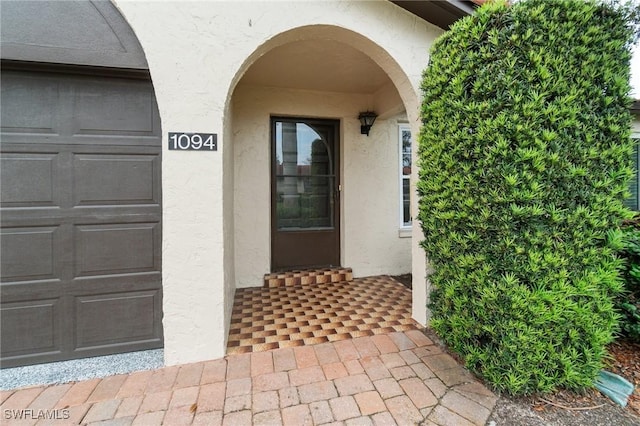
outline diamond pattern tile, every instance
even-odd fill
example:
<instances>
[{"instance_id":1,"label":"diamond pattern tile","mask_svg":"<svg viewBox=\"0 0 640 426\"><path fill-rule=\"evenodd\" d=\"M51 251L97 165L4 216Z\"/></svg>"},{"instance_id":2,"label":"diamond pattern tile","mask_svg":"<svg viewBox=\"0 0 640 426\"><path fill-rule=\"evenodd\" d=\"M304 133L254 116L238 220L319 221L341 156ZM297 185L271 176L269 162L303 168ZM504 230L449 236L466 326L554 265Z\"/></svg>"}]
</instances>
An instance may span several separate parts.
<instances>
[{"instance_id":1,"label":"diamond pattern tile","mask_svg":"<svg viewBox=\"0 0 640 426\"><path fill-rule=\"evenodd\" d=\"M287 347L301 346L394 332L420 329L411 316L411 291L389 276L375 277L357 278L350 281L319 283L311 285L302 285L240 289L236 290L227 350L227 354L254 352Z\"/></svg>"}]
</instances>

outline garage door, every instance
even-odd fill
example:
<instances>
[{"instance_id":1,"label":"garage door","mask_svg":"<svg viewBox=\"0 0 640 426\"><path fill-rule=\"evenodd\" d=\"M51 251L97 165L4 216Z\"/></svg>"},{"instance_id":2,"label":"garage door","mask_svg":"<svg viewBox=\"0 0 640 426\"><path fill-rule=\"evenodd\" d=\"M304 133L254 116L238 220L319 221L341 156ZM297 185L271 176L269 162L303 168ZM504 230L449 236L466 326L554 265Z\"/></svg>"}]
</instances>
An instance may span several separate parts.
<instances>
[{"instance_id":1,"label":"garage door","mask_svg":"<svg viewBox=\"0 0 640 426\"><path fill-rule=\"evenodd\" d=\"M161 306L161 251L160 122L151 84L149 80L25 71L5 71L1 74L0 227L1 364L5 367L162 347Z\"/></svg>"}]
</instances>

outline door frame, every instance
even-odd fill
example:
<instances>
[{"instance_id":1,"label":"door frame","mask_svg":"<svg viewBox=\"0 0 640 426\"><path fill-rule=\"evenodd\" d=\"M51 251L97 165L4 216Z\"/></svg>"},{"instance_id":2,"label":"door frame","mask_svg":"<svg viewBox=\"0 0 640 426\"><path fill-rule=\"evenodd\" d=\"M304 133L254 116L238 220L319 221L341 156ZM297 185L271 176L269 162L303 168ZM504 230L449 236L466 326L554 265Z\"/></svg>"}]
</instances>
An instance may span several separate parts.
<instances>
[{"instance_id":1,"label":"door frame","mask_svg":"<svg viewBox=\"0 0 640 426\"><path fill-rule=\"evenodd\" d=\"M335 264L327 265L320 264L300 266L302 268L329 267L327 266L339 267L341 264L341 242L342 238L341 231L341 173L340 163L341 157L340 130L341 122L337 119L295 116L270 115L270 137L269 141L270 147L270 235L270 268L271 272L276 272L296 268L298 266L293 266L289 268L276 266L274 262L276 249L275 245L275 236L278 231L276 220L277 216L276 189L276 175L277 171L276 156L276 122L301 122L311 125L316 124L329 125L333 127L333 162L334 182L333 195L334 199L333 208L333 233L335 233L335 240L331 248L332 252L335 253ZM302 231L287 231L293 233Z\"/></svg>"}]
</instances>

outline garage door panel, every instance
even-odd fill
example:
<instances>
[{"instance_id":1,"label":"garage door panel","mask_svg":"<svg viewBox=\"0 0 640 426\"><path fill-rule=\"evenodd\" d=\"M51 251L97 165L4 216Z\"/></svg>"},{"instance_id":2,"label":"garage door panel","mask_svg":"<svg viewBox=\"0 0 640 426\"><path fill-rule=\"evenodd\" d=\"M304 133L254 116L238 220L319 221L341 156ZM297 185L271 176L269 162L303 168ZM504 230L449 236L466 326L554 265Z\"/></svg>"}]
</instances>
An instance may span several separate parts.
<instances>
[{"instance_id":1,"label":"garage door panel","mask_svg":"<svg viewBox=\"0 0 640 426\"><path fill-rule=\"evenodd\" d=\"M56 114L59 98L59 85L57 80L45 77L3 71L3 79L1 87L1 97L12 102L3 102L0 115L4 133L44 133L53 134L57 133L55 127L57 121Z\"/></svg>"},{"instance_id":2,"label":"garage door panel","mask_svg":"<svg viewBox=\"0 0 640 426\"><path fill-rule=\"evenodd\" d=\"M0 177L3 187L0 198L3 207L32 207L55 206L60 204L55 198L54 188L55 176L54 172L57 167L57 155L53 154L8 153L0 155Z\"/></svg>"},{"instance_id":3,"label":"garage door panel","mask_svg":"<svg viewBox=\"0 0 640 426\"><path fill-rule=\"evenodd\" d=\"M75 298L76 316L76 349L83 349L115 345L125 342L141 342L159 340L161 337L159 333L159 327L161 303L159 290L152 291L96 295Z\"/></svg>"},{"instance_id":4,"label":"garage door panel","mask_svg":"<svg viewBox=\"0 0 640 426\"><path fill-rule=\"evenodd\" d=\"M161 302L161 144L160 123L151 82L143 80L90 75L6 70L0 74L1 82L0 206L0 288L2 336L1 363L6 367L162 347Z\"/></svg>"},{"instance_id":5,"label":"garage door panel","mask_svg":"<svg viewBox=\"0 0 640 426\"><path fill-rule=\"evenodd\" d=\"M60 324L61 320L60 299L46 299L42 300L34 300L12 303L2 303L0 310L2 314L1 331L1 340L3 356L9 358L29 354L53 353L61 351Z\"/></svg>"},{"instance_id":6,"label":"garage door panel","mask_svg":"<svg viewBox=\"0 0 640 426\"><path fill-rule=\"evenodd\" d=\"M66 291L70 294L77 296L85 296L103 292L107 290L110 292L129 292L143 290L152 290L161 289L161 271L154 271L152 272L118 274L106 275L86 276L78 277L65 284Z\"/></svg>"},{"instance_id":7,"label":"garage door panel","mask_svg":"<svg viewBox=\"0 0 640 426\"><path fill-rule=\"evenodd\" d=\"M1 228L0 233L0 277L3 282L9 282L29 280L35 280L60 279L60 259L56 256L57 248L61 243L59 236L58 227L26 227L24 228Z\"/></svg>"},{"instance_id":8,"label":"garage door panel","mask_svg":"<svg viewBox=\"0 0 640 426\"><path fill-rule=\"evenodd\" d=\"M75 191L75 206L136 204L159 204L160 195L157 183L160 172L158 155L118 155L76 154L73 159L76 186Z\"/></svg>"},{"instance_id":9,"label":"garage door panel","mask_svg":"<svg viewBox=\"0 0 640 426\"><path fill-rule=\"evenodd\" d=\"M156 117L154 116L155 104L153 93L149 85L143 81L106 81L86 79L75 86L76 93L74 107L74 116L77 121L77 134L103 134L119 135L152 134L156 125Z\"/></svg>"},{"instance_id":10,"label":"garage door panel","mask_svg":"<svg viewBox=\"0 0 640 426\"><path fill-rule=\"evenodd\" d=\"M138 224L118 224L88 225L78 226L75 231L76 265L76 277L96 275L132 273L159 270L159 236L157 223L142 223Z\"/></svg>"}]
</instances>

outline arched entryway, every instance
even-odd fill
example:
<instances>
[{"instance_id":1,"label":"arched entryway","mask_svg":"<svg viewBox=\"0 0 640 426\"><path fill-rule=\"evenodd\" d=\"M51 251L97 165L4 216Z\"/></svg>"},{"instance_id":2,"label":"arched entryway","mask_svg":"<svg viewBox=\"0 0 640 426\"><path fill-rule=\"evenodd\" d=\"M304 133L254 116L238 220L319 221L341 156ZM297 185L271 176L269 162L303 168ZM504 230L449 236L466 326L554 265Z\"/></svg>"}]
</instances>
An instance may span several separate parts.
<instances>
[{"instance_id":1,"label":"arched entryway","mask_svg":"<svg viewBox=\"0 0 640 426\"><path fill-rule=\"evenodd\" d=\"M407 125L415 116L416 97L403 73L386 52L365 37L345 29L331 26L313 26L292 30L274 37L249 59L230 99L229 116L232 122L235 274L237 287L260 286L262 276L270 271L309 266L336 266L353 267L355 275L399 274L411 271L411 240L399 234L400 175L398 125ZM331 164L335 164L335 179L324 192L325 197L312 206L307 188L330 175L311 177L311 154L304 151L307 123L333 123L332 145L335 149ZM334 229L338 233L336 242L286 242L299 245L293 251L305 251L305 244L322 244L322 251L332 250L336 252L335 260L321 256L313 260L280 261L279 226L287 231L286 223L294 224L288 235L302 234L305 223L315 230ZM297 128L298 151L294 160L297 177L282 175L282 150L283 127ZM358 113L374 109L379 116L369 136L361 134ZM318 222L319 214L324 214L331 226ZM284 179L292 180L286 195ZM328 213L328 207L338 211Z\"/></svg>"}]
</instances>

